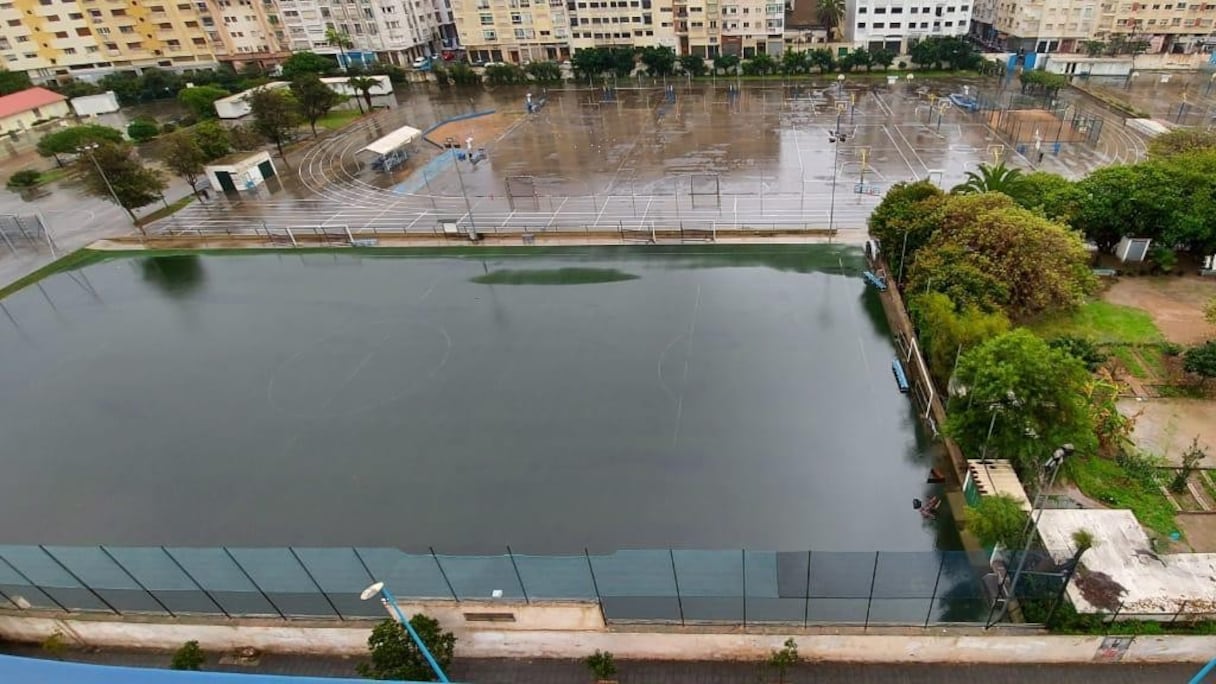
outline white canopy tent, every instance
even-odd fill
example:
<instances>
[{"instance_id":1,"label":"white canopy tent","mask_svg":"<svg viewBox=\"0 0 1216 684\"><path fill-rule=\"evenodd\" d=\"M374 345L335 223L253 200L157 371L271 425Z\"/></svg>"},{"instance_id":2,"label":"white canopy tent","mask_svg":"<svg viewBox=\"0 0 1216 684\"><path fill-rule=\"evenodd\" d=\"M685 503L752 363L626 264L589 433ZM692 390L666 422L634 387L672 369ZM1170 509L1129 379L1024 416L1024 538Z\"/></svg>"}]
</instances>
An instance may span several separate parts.
<instances>
[{"instance_id":1,"label":"white canopy tent","mask_svg":"<svg viewBox=\"0 0 1216 684\"><path fill-rule=\"evenodd\" d=\"M358 155L366 155L371 157L370 163L376 168L387 171L408 158L408 153L405 148L420 138L422 133L419 129L408 126L403 126L374 141L360 150Z\"/></svg>"}]
</instances>

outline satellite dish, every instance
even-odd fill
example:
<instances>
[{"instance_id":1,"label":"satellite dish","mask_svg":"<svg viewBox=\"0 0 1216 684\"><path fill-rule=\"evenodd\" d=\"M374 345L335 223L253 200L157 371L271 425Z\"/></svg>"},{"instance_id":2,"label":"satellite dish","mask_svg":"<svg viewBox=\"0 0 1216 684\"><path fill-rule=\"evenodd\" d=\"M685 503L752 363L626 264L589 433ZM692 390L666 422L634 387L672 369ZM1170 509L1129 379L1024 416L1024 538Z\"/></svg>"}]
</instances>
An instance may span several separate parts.
<instances>
[{"instance_id":1,"label":"satellite dish","mask_svg":"<svg viewBox=\"0 0 1216 684\"><path fill-rule=\"evenodd\" d=\"M368 600L380 594L384 586L384 582L377 582L364 589L360 595L361 600Z\"/></svg>"}]
</instances>

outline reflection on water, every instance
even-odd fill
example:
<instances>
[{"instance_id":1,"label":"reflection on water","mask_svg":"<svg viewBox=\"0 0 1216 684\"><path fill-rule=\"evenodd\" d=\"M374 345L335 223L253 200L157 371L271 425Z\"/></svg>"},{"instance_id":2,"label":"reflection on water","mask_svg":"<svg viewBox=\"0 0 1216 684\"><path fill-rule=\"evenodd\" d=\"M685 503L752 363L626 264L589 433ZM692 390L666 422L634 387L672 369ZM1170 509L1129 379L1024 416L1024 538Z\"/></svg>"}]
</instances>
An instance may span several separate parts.
<instances>
[{"instance_id":1,"label":"reflection on water","mask_svg":"<svg viewBox=\"0 0 1216 684\"><path fill-rule=\"evenodd\" d=\"M171 255L142 258L138 258L137 262L144 281L155 285L172 296L183 296L195 290L204 283L206 276L201 256L196 255Z\"/></svg>"}]
</instances>

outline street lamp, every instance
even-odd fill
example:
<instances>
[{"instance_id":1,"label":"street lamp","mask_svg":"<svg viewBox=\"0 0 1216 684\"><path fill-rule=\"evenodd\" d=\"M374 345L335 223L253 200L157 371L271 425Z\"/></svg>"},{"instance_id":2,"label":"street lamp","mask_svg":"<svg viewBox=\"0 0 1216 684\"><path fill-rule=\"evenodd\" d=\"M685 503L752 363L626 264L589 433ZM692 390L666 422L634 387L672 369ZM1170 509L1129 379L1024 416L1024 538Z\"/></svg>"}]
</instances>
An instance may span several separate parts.
<instances>
[{"instance_id":1,"label":"street lamp","mask_svg":"<svg viewBox=\"0 0 1216 684\"><path fill-rule=\"evenodd\" d=\"M1054 450L1052 454L1041 466L1037 479L1037 490L1032 505L1031 515L1023 530L1025 540L1020 558L1011 583L1006 600L996 621L990 619L986 627L990 627L1008 612L1010 602L1016 599L1016 589L1024 569L1034 537L1036 536L1043 509L1042 504L1047 493L1053 486L1059 471L1065 460L1074 453L1075 447L1069 443ZM1048 483L1043 486L1045 477Z\"/></svg>"},{"instance_id":2,"label":"street lamp","mask_svg":"<svg viewBox=\"0 0 1216 684\"><path fill-rule=\"evenodd\" d=\"M836 191L839 152L840 144L847 141L848 135L841 131L841 119L844 112L845 106L843 102L837 102L837 114L835 127L829 134L829 142L834 145L834 157L829 219L829 236L834 229L834 203Z\"/></svg>"},{"instance_id":3,"label":"street lamp","mask_svg":"<svg viewBox=\"0 0 1216 684\"><path fill-rule=\"evenodd\" d=\"M378 581L363 590L360 595L361 600L369 600L379 595L381 602L395 619L404 627L415 644L420 650L440 682L446 682L450 681L414 628L404 616L396 600L383 583Z\"/></svg>"},{"instance_id":4,"label":"street lamp","mask_svg":"<svg viewBox=\"0 0 1216 684\"><path fill-rule=\"evenodd\" d=\"M463 175L460 166L460 160L456 158L455 165L462 194L465 203L471 229L474 235L477 231L475 221L470 202L465 185L463 181ZM472 162L472 144L473 140L470 136L466 141L466 155L470 162Z\"/></svg>"},{"instance_id":5,"label":"street lamp","mask_svg":"<svg viewBox=\"0 0 1216 684\"><path fill-rule=\"evenodd\" d=\"M96 168L107 188L116 205L125 210L126 209L119 199L113 187L100 164L92 152L100 147L99 143L94 142L78 146L76 150L78 154L86 154L90 159ZM144 232L142 226L140 226L141 232Z\"/></svg>"}]
</instances>

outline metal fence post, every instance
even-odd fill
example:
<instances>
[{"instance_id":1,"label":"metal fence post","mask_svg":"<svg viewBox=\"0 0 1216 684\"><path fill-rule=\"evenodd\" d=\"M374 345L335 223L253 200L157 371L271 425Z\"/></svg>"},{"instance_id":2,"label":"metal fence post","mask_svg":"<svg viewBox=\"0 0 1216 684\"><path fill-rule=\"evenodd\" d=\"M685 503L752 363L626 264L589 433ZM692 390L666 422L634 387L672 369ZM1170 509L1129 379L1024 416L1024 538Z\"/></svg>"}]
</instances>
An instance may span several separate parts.
<instances>
[{"instance_id":1,"label":"metal fence post","mask_svg":"<svg viewBox=\"0 0 1216 684\"><path fill-rule=\"evenodd\" d=\"M603 599L599 589L593 566L589 554L589 550L585 547L584 552L593 586L601 613L601 617L606 626L608 622L603 603Z\"/></svg>"},{"instance_id":2,"label":"metal fence post","mask_svg":"<svg viewBox=\"0 0 1216 684\"><path fill-rule=\"evenodd\" d=\"M1183 600L1178 609L1175 613L1169 624L1173 625L1176 621L1178 617L1181 613L1188 603L1188 600Z\"/></svg>"},{"instance_id":3,"label":"metal fence post","mask_svg":"<svg viewBox=\"0 0 1216 684\"><path fill-rule=\"evenodd\" d=\"M225 617L230 619L232 617L216 599L195 579L165 547L161 545L160 549L173 563L216 607Z\"/></svg>"},{"instance_id":4,"label":"metal fence post","mask_svg":"<svg viewBox=\"0 0 1216 684\"><path fill-rule=\"evenodd\" d=\"M89 586L74 573L70 569L51 553L42 545L38 545L38 547L84 589L94 596L107 608L117 615L123 614L97 593L93 588Z\"/></svg>"},{"instance_id":5,"label":"metal fence post","mask_svg":"<svg viewBox=\"0 0 1216 684\"><path fill-rule=\"evenodd\" d=\"M806 583L804 587L804 628L808 627L809 617L810 583L811 575L811 569L812 551L808 549L807 556L807 562Z\"/></svg>"},{"instance_id":6,"label":"metal fence post","mask_svg":"<svg viewBox=\"0 0 1216 684\"><path fill-rule=\"evenodd\" d=\"M138 586L143 591L172 618L177 616L129 571L103 546L97 547Z\"/></svg>"},{"instance_id":7,"label":"metal fence post","mask_svg":"<svg viewBox=\"0 0 1216 684\"><path fill-rule=\"evenodd\" d=\"M1119 605L1115 612L1112 616L1110 620L1106 622L1105 627L1104 634L1109 634L1110 629L1113 624L1118 617L1122 610L1124 606L1124 601L1121 600Z\"/></svg>"},{"instance_id":8,"label":"metal fence post","mask_svg":"<svg viewBox=\"0 0 1216 684\"><path fill-rule=\"evenodd\" d=\"M530 602L526 588L512 551L509 545L506 546L510 560L517 577L521 590L525 599L525 604L530 604Z\"/></svg>"},{"instance_id":9,"label":"metal fence post","mask_svg":"<svg viewBox=\"0 0 1216 684\"><path fill-rule=\"evenodd\" d=\"M23 609L6 594L2 591L0 591L0 598L2 598L12 606L20 610Z\"/></svg>"},{"instance_id":10,"label":"metal fence post","mask_svg":"<svg viewBox=\"0 0 1216 684\"><path fill-rule=\"evenodd\" d=\"M871 584L864 626L863 627L863 631L868 629L868 624L871 612L874 588L879 560L880 552L876 551L874 557L874 562L872 571Z\"/></svg>"},{"instance_id":11,"label":"metal fence post","mask_svg":"<svg viewBox=\"0 0 1216 684\"><path fill-rule=\"evenodd\" d=\"M747 626L747 594L746 585L747 581L746 562L746 551L744 548L741 552L742 582L742 623L745 630Z\"/></svg>"},{"instance_id":12,"label":"metal fence post","mask_svg":"<svg viewBox=\"0 0 1216 684\"><path fill-rule=\"evenodd\" d=\"M220 547L233 563L240 571L251 583L262 597L266 600L279 615L282 619L287 620L285 613L271 600L269 596L257 583L252 577L235 558L226 547Z\"/></svg>"},{"instance_id":13,"label":"metal fence post","mask_svg":"<svg viewBox=\"0 0 1216 684\"><path fill-rule=\"evenodd\" d=\"M679 586L678 575L676 568L673 549L669 548L669 554L671 561L676 592L677 603L680 614L681 625L685 627L685 619L682 604L682 599Z\"/></svg>"},{"instance_id":14,"label":"metal fence post","mask_svg":"<svg viewBox=\"0 0 1216 684\"><path fill-rule=\"evenodd\" d=\"M944 568L945 555L940 557L939 564L939 570L937 574L924 625L923 627L927 629L936 604L936 597L940 583L941 576Z\"/></svg>"},{"instance_id":15,"label":"metal fence post","mask_svg":"<svg viewBox=\"0 0 1216 684\"><path fill-rule=\"evenodd\" d=\"M306 575L313 584L340 621L344 621L344 617L326 593L295 551L291 546L287 547L289 552L297 562Z\"/></svg>"},{"instance_id":16,"label":"metal fence post","mask_svg":"<svg viewBox=\"0 0 1216 684\"><path fill-rule=\"evenodd\" d=\"M454 600L460 603L460 598L449 579L433 547L428 547L430 553L433 559L436 563L438 569L448 588L452 595Z\"/></svg>"}]
</instances>

